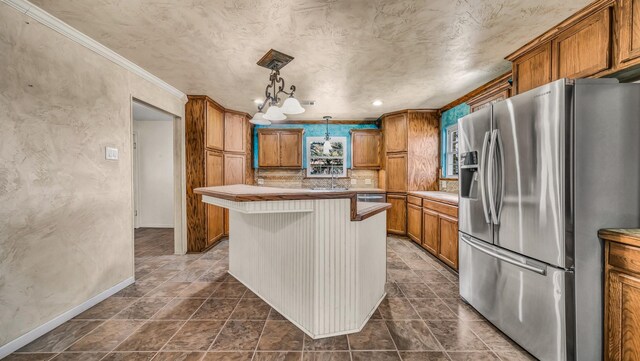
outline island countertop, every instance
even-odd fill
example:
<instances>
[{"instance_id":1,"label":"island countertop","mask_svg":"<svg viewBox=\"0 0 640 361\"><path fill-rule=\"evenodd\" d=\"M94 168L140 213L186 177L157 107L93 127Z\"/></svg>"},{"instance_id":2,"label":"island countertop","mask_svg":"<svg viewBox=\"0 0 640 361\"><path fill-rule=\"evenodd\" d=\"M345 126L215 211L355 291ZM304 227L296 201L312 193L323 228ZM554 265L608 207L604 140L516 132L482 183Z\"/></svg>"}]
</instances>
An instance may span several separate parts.
<instances>
[{"instance_id":1,"label":"island countertop","mask_svg":"<svg viewBox=\"0 0 640 361\"><path fill-rule=\"evenodd\" d=\"M392 206L388 203L369 203L357 202L357 190L318 190L294 188L287 188L267 187L237 184L233 185L198 188L194 189L194 193L216 198L237 202L268 201L299 200L330 199L349 199L351 203L351 221L357 221L363 220L388 209Z\"/></svg>"}]
</instances>

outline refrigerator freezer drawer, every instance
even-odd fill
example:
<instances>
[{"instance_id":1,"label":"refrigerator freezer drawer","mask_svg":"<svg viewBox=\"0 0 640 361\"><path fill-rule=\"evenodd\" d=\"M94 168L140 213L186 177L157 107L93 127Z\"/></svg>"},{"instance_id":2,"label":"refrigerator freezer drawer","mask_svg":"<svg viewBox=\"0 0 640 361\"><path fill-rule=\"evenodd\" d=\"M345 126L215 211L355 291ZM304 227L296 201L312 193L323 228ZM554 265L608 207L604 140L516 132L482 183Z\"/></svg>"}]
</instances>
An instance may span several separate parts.
<instances>
[{"instance_id":1,"label":"refrigerator freezer drawer","mask_svg":"<svg viewBox=\"0 0 640 361\"><path fill-rule=\"evenodd\" d=\"M470 237L460 232L460 245L459 276L461 296L492 323L533 355L542 360L573 360L575 356L573 321L573 272L560 269L529 259Z\"/></svg>"}]
</instances>

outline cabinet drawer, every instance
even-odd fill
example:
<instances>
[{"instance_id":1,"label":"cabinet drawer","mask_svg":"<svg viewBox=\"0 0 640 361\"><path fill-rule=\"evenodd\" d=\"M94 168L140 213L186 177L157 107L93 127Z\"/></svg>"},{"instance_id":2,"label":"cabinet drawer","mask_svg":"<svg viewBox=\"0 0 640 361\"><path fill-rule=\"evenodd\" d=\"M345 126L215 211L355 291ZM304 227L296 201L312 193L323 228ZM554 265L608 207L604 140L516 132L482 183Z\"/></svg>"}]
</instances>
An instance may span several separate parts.
<instances>
[{"instance_id":1,"label":"cabinet drawer","mask_svg":"<svg viewBox=\"0 0 640 361\"><path fill-rule=\"evenodd\" d=\"M408 195L407 197L407 201L409 204L413 204L418 206L422 206L422 198L414 196Z\"/></svg>"},{"instance_id":2,"label":"cabinet drawer","mask_svg":"<svg viewBox=\"0 0 640 361\"><path fill-rule=\"evenodd\" d=\"M423 199L422 206L437 212L457 218L458 216L458 207L438 202L432 201L427 199Z\"/></svg>"},{"instance_id":3,"label":"cabinet drawer","mask_svg":"<svg viewBox=\"0 0 640 361\"><path fill-rule=\"evenodd\" d=\"M617 243L609 242L609 254L608 261L609 265L632 272L640 274L640 248Z\"/></svg>"}]
</instances>

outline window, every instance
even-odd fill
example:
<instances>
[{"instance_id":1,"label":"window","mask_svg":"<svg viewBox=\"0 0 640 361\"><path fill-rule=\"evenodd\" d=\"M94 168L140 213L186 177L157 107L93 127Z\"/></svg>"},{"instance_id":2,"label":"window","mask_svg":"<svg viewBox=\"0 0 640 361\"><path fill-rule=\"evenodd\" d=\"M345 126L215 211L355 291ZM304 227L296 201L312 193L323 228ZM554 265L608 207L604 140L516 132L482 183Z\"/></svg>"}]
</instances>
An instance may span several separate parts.
<instances>
[{"instance_id":1,"label":"window","mask_svg":"<svg viewBox=\"0 0 640 361\"><path fill-rule=\"evenodd\" d=\"M307 137L307 154L308 158L307 175L309 177L338 177L346 177L346 137L330 137L331 150L325 154L323 145L325 141L325 137Z\"/></svg>"},{"instance_id":2,"label":"window","mask_svg":"<svg viewBox=\"0 0 640 361\"><path fill-rule=\"evenodd\" d=\"M447 161L446 168L446 177L454 178L458 177L459 170L458 157L458 125L454 124L447 128L447 132L446 161Z\"/></svg>"}]
</instances>

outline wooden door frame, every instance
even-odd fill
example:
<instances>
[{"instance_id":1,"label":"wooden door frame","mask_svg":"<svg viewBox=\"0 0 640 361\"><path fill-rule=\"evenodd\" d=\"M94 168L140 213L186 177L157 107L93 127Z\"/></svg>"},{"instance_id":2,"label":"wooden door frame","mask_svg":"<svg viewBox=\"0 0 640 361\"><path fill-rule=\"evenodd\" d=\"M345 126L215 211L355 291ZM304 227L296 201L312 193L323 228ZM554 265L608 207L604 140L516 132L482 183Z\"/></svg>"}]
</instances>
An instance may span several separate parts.
<instances>
[{"instance_id":1,"label":"wooden door frame","mask_svg":"<svg viewBox=\"0 0 640 361\"><path fill-rule=\"evenodd\" d=\"M133 103L137 102L157 109L173 116L173 178L174 200L173 204L174 222L174 254L184 255L187 250L186 206L186 161L185 157L186 151L185 126L185 122L184 118L131 95L130 100L130 142L129 146L130 154L134 154L133 143ZM134 205L135 190L133 162L131 161L131 201ZM132 225L135 221L134 208L132 205L131 212ZM134 229L132 226L132 239L135 240ZM134 246L134 242L132 242L132 249Z\"/></svg>"}]
</instances>

